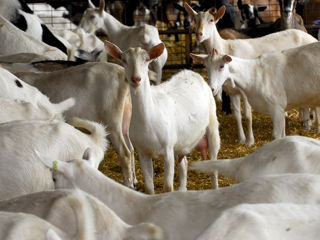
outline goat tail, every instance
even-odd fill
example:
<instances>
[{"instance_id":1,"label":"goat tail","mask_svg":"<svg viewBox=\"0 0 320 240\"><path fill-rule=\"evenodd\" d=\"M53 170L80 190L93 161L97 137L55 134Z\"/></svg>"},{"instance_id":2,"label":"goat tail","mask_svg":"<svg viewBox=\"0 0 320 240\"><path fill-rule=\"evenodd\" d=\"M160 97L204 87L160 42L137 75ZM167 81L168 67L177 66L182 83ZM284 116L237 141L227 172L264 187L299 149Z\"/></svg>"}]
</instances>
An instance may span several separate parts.
<instances>
[{"instance_id":1,"label":"goat tail","mask_svg":"<svg viewBox=\"0 0 320 240\"><path fill-rule=\"evenodd\" d=\"M82 119L80 118L74 117L69 120L69 124L70 124L81 131L85 133L90 134L94 142L105 150L109 147L109 143L106 137L108 134L104 125L101 124L96 122Z\"/></svg>"},{"instance_id":2,"label":"goat tail","mask_svg":"<svg viewBox=\"0 0 320 240\"><path fill-rule=\"evenodd\" d=\"M95 226L93 214L93 210L90 203L90 199L80 190L78 189L74 189L71 194L67 196L67 199L75 215L76 223L78 226L78 232L76 235L75 239L80 240L91 240L95 239Z\"/></svg>"},{"instance_id":3,"label":"goat tail","mask_svg":"<svg viewBox=\"0 0 320 240\"><path fill-rule=\"evenodd\" d=\"M214 160L210 160L191 162L188 169L193 170L197 170L201 172L208 173L213 173L214 171L218 171L220 175L221 174L227 177L230 177L238 179L239 172L239 168L241 164L241 158L237 159L228 159Z\"/></svg>"}]
</instances>

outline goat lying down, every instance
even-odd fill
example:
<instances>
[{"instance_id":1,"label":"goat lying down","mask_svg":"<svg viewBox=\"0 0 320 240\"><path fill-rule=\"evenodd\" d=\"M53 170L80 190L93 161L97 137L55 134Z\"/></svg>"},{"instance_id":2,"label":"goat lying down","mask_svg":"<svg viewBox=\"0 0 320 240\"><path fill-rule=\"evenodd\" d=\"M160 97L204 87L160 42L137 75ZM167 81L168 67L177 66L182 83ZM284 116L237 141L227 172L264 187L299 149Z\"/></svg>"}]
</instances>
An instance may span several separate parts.
<instances>
[{"instance_id":1,"label":"goat lying down","mask_svg":"<svg viewBox=\"0 0 320 240\"><path fill-rule=\"evenodd\" d=\"M320 174L320 163L319 159L320 151L320 140L299 136L289 136L275 140L265 145L253 153L243 157L232 159L221 159L218 161L210 161L212 160L192 162L190 165L190 169L194 170L198 170L202 172L212 172L217 171L222 175L234 178L238 181L242 181L256 177L270 174L293 173L305 173Z\"/></svg>"}]
</instances>

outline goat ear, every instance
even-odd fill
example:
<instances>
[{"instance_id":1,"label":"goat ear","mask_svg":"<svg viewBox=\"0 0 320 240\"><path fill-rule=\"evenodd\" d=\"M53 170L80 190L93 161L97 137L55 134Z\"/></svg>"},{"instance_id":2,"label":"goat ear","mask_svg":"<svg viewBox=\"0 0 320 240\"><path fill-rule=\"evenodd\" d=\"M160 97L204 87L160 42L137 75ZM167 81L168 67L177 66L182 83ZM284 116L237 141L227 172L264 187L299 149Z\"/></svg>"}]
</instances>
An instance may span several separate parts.
<instances>
[{"instance_id":1,"label":"goat ear","mask_svg":"<svg viewBox=\"0 0 320 240\"><path fill-rule=\"evenodd\" d=\"M217 11L218 10L214 7L211 7L211 8L207 10L211 15L215 16L215 15Z\"/></svg>"},{"instance_id":2,"label":"goat ear","mask_svg":"<svg viewBox=\"0 0 320 240\"><path fill-rule=\"evenodd\" d=\"M63 173L67 172L66 176L67 175L71 175L70 171L70 167L67 162L62 161L58 160L54 160L49 157L44 156L39 152L36 150L34 150L34 151L36 155L42 162L45 166L54 171L65 172Z\"/></svg>"},{"instance_id":3,"label":"goat ear","mask_svg":"<svg viewBox=\"0 0 320 240\"><path fill-rule=\"evenodd\" d=\"M90 1L92 0L88 0L88 8L96 8L96 6Z\"/></svg>"},{"instance_id":4,"label":"goat ear","mask_svg":"<svg viewBox=\"0 0 320 240\"><path fill-rule=\"evenodd\" d=\"M192 58L193 59L198 61L203 62L204 60L207 56L206 54L196 54L190 53L190 55Z\"/></svg>"},{"instance_id":5,"label":"goat ear","mask_svg":"<svg viewBox=\"0 0 320 240\"><path fill-rule=\"evenodd\" d=\"M104 10L105 6L105 0L100 0L99 5L99 11L101 14Z\"/></svg>"},{"instance_id":6,"label":"goat ear","mask_svg":"<svg viewBox=\"0 0 320 240\"><path fill-rule=\"evenodd\" d=\"M42 155L39 151L35 149L34 151L36 156L38 157L45 166L51 169L53 168L53 164L54 160L53 160L48 157Z\"/></svg>"},{"instance_id":7,"label":"goat ear","mask_svg":"<svg viewBox=\"0 0 320 240\"><path fill-rule=\"evenodd\" d=\"M150 60L152 60L160 56L163 52L165 47L164 43L159 43L159 44L151 48L149 52L149 56Z\"/></svg>"},{"instance_id":8,"label":"goat ear","mask_svg":"<svg viewBox=\"0 0 320 240\"><path fill-rule=\"evenodd\" d=\"M230 56L226 55L223 56L223 61L226 63L228 63L232 61L232 58Z\"/></svg>"},{"instance_id":9,"label":"goat ear","mask_svg":"<svg viewBox=\"0 0 320 240\"><path fill-rule=\"evenodd\" d=\"M224 5L222 5L219 9L214 15L215 20L217 21L223 17L225 13L226 9L226 6Z\"/></svg>"},{"instance_id":10,"label":"goat ear","mask_svg":"<svg viewBox=\"0 0 320 240\"><path fill-rule=\"evenodd\" d=\"M123 53L119 47L112 43L108 41L105 41L104 43L107 51L109 55L110 54L113 57L117 59L121 60L122 53Z\"/></svg>"},{"instance_id":11,"label":"goat ear","mask_svg":"<svg viewBox=\"0 0 320 240\"><path fill-rule=\"evenodd\" d=\"M185 2L184 7L185 5L185 9L187 12L191 17L195 17L197 14L198 13L194 10L193 9L189 4Z\"/></svg>"}]
</instances>

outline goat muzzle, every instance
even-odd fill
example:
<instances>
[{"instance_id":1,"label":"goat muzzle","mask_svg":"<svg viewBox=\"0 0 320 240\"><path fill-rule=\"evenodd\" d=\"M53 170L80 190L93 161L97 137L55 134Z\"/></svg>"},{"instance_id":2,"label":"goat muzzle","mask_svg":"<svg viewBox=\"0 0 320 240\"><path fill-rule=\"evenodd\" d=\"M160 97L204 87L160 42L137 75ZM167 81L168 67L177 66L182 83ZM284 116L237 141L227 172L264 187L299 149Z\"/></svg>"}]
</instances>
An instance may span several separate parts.
<instances>
[{"instance_id":1,"label":"goat muzzle","mask_svg":"<svg viewBox=\"0 0 320 240\"><path fill-rule=\"evenodd\" d=\"M137 87L141 81L141 77L132 77L131 80L133 84Z\"/></svg>"}]
</instances>

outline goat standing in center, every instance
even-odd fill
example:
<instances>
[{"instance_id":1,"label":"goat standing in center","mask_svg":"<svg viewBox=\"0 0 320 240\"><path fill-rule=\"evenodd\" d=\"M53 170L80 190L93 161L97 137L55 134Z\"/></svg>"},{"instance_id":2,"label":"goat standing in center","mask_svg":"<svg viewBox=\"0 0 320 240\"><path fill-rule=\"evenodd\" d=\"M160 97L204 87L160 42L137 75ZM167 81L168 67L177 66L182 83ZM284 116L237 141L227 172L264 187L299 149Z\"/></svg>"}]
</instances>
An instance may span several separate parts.
<instances>
[{"instance_id":1,"label":"goat standing in center","mask_svg":"<svg viewBox=\"0 0 320 240\"><path fill-rule=\"evenodd\" d=\"M183 156L189 153L198 145L205 147L204 141L207 141L211 159L216 159L220 146L220 141L215 102L210 87L199 74L189 70L185 70L175 75L168 81L157 86L151 86L148 76L148 66L150 62L160 56L163 52L165 44L161 43L151 48L148 52L140 47L136 48L130 48L123 52L115 45L109 42L105 42L106 47L109 54L117 59L121 60L125 67L125 73L129 82L132 101L132 116L130 128L130 135L133 144L138 152L141 165L145 181L145 190L149 193L154 193L152 158L162 156L164 160L165 174L164 191L173 191L174 168L174 158L180 159L178 165L180 185L179 190L186 190L187 174L187 159ZM215 187L217 187L217 174L215 174Z\"/></svg>"}]
</instances>

